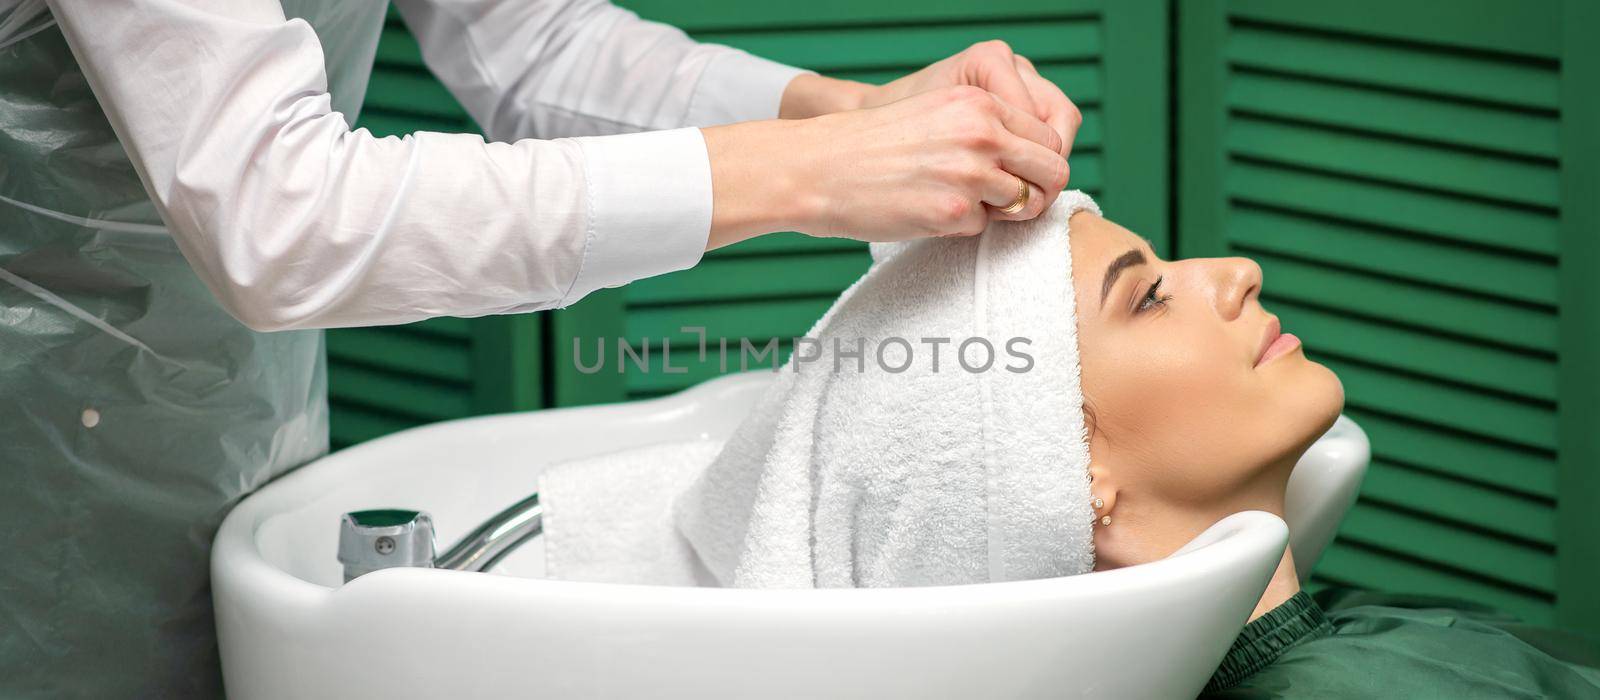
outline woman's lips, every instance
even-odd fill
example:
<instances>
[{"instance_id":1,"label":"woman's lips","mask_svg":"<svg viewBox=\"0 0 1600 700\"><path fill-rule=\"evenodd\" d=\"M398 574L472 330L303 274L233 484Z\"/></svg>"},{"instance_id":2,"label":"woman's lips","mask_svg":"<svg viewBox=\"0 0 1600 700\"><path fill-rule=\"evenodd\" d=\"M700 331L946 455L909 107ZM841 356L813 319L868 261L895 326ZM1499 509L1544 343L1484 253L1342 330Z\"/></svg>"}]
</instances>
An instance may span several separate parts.
<instances>
[{"instance_id":1,"label":"woman's lips","mask_svg":"<svg viewBox=\"0 0 1600 700\"><path fill-rule=\"evenodd\" d=\"M1297 337L1289 333L1282 333L1279 320L1274 316L1270 321L1264 335L1255 365L1258 367L1273 359L1290 351L1301 343Z\"/></svg>"}]
</instances>

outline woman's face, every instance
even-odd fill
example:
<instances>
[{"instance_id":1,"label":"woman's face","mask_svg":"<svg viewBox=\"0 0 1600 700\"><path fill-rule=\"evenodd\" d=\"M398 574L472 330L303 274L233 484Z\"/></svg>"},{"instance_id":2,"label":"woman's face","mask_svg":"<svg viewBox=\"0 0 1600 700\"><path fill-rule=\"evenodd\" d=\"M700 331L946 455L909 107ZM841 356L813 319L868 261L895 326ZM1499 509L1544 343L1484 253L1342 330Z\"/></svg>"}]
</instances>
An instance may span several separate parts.
<instances>
[{"instance_id":1,"label":"woman's face","mask_svg":"<svg viewBox=\"0 0 1600 700\"><path fill-rule=\"evenodd\" d=\"M1289 471L1303 451L1333 423L1342 407L1344 391L1332 371L1307 359L1293 336L1279 336L1277 318L1259 304L1262 276L1259 266L1245 257L1160 261L1143 238L1088 211L1073 215L1070 225L1083 389L1091 423L1091 456L1096 468L1095 492L1114 484L1120 513L1186 512L1199 529L1236 510L1266 507L1261 501L1275 493L1280 504Z\"/></svg>"}]
</instances>

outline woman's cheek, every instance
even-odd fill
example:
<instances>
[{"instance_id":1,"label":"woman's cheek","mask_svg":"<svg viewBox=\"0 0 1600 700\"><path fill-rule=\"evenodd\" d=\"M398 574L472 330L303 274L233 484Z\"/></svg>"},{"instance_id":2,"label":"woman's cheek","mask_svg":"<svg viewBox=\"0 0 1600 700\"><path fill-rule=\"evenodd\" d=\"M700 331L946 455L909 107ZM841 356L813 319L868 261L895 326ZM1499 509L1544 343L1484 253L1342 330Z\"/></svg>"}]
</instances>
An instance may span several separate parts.
<instances>
[{"instance_id":1,"label":"woman's cheek","mask_svg":"<svg viewBox=\"0 0 1600 700\"><path fill-rule=\"evenodd\" d=\"M1116 437L1138 433L1148 437L1174 436L1186 440L1193 431L1186 424L1197 419L1196 413L1210 413L1214 410L1196 411L1198 404L1211 403L1217 396L1217 373L1204 356L1183 343L1165 342L1173 339L1166 335L1162 341L1128 343L1085 362L1085 388L1100 424Z\"/></svg>"}]
</instances>

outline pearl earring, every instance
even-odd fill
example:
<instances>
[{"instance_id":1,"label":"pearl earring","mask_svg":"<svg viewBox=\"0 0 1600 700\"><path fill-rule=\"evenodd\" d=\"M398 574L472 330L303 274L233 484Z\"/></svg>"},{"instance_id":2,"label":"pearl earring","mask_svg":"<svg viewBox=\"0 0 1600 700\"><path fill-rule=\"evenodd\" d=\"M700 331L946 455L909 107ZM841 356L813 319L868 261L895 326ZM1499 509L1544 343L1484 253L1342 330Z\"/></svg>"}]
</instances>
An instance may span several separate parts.
<instances>
[{"instance_id":1,"label":"pearl earring","mask_svg":"<svg viewBox=\"0 0 1600 700\"><path fill-rule=\"evenodd\" d=\"M1104 526L1109 526L1111 523L1111 517L1108 515L1106 515L1101 518L1101 524Z\"/></svg>"}]
</instances>

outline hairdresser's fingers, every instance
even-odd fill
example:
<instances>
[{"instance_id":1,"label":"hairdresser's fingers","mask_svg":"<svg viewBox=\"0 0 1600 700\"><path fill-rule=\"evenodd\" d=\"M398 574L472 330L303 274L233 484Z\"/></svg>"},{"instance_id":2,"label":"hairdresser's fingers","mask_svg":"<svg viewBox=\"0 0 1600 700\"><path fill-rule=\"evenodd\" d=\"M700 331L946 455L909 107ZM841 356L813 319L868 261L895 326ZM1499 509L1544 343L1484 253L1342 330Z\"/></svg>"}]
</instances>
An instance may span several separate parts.
<instances>
[{"instance_id":1,"label":"hairdresser's fingers","mask_svg":"<svg viewBox=\"0 0 1600 700\"><path fill-rule=\"evenodd\" d=\"M1040 210L1052 203L1066 185L1070 173L1067 160L1054 150L1022 138L1003 139L998 153L1000 167L1006 171L1023 178L1040 189L1045 194L1036 202Z\"/></svg>"},{"instance_id":2,"label":"hairdresser's fingers","mask_svg":"<svg viewBox=\"0 0 1600 700\"><path fill-rule=\"evenodd\" d=\"M995 97L995 103L1002 126L1013 135L1032 142L1058 154L1060 150L1060 136L1047 124L1032 114L1012 106Z\"/></svg>"},{"instance_id":3,"label":"hairdresser's fingers","mask_svg":"<svg viewBox=\"0 0 1600 700\"><path fill-rule=\"evenodd\" d=\"M1081 113L1060 88L1050 81L1043 78L1027 58L1017 54L1014 58L1020 73L1034 95L1039 117L1063 138L1058 152L1064 157L1070 156L1073 143L1082 121ZM1042 210L1050 207L1060 195L1061 189L1043 192ZM1070 178L1070 165L1068 173Z\"/></svg>"},{"instance_id":4,"label":"hairdresser's fingers","mask_svg":"<svg viewBox=\"0 0 1600 700\"><path fill-rule=\"evenodd\" d=\"M1036 110L1035 102L1017 67L1012 49L1005 41L991 40L975 44L964 51L965 61L962 65L968 81L994 94L1008 104L1029 114L1034 114Z\"/></svg>"},{"instance_id":5,"label":"hairdresser's fingers","mask_svg":"<svg viewBox=\"0 0 1600 700\"><path fill-rule=\"evenodd\" d=\"M979 177L974 181L970 180L947 191L948 197L943 200L952 203L960 202L960 206L951 206L946 210L949 217L939 222L938 226L940 233L934 234L943 237L959 237L977 235L987 227L991 219L990 210L984 199L987 195L982 193L987 186L986 177ZM1013 176L1011 180L1014 189L1016 180ZM997 174L1001 171L990 169Z\"/></svg>"},{"instance_id":6,"label":"hairdresser's fingers","mask_svg":"<svg viewBox=\"0 0 1600 700\"><path fill-rule=\"evenodd\" d=\"M989 171L985 177L983 187L983 201L987 206L988 218L998 220L1028 220L1038 215L1048 203L1043 191L1036 185L1018 176L1004 170L996 168ZM1027 189L1027 198L1021 210L1009 213L1002 211L1015 203L1021 190L1019 184Z\"/></svg>"},{"instance_id":7,"label":"hairdresser's fingers","mask_svg":"<svg viewBox=\"0 0 1600 700\"><path fill-rule=\"evenodd\" d=\"M1025 56L1015 55L1014 59L1023 80L1028 87L1036 105L1036 115L1061 136L1062 146L1059 152L1065 156L1070 156L1072 145L1082 122L1082 113L1059 86L1041 76L1031 62Z\"/></svg>"},{"instance_id":8,"label":"hairdresser's fingers","mask_svg":"<svg viewBox=\"0 0 1600 700\"><path fill-rule=\"evenodd\" d=\"M1061 146L1058 133L1032 115L1023 113L1002 103L998 103L1001 119L1007 130L1020 138L1006 138L1002 135L999 154L1003 168L1029 181L1038 188L1043 196L1030 200L1030 206L1013 218L1030 219L1052 204L1066 185L1069 170L1065 156L1060 154Z\"/></svg>"}]
</instances>

